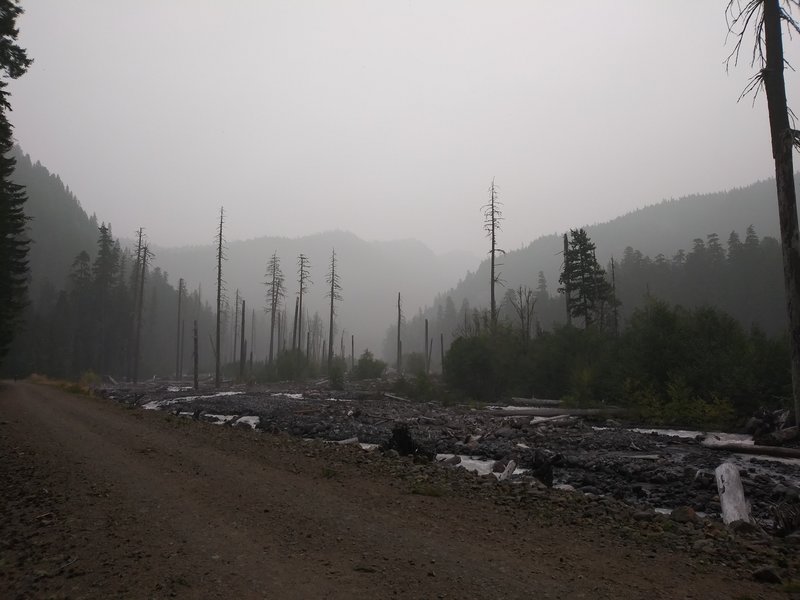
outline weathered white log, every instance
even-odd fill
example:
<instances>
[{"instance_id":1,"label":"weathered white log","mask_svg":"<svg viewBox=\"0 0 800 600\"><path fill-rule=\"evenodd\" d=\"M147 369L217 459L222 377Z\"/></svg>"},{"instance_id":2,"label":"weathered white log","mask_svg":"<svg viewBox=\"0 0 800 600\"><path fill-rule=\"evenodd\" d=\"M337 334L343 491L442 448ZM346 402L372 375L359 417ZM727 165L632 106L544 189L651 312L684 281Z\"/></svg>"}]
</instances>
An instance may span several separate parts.
<instances>
[{"instance_id":1,"label":"weathered white log","mask_svg":"<svg viewBox=\"0 0 800 600\"><path fill-rule=\"evenodd\" d=\"M359 441L357 437L353 437L345 439L337 441L336 442L337 444L342 445L358 444L360 442Z\"/></svg>"},{"instance_id":2,"label":"weathered white log","mask_svg":"<svg viewBox=\"0 0 800 600\"><path fill-rule=\"evenodd\" d=\"M729 462L725 462L716 468L715 475L721 507L723 522L728 525L736 521L751 522L749 505L746 501L738 469L735 465Z\"/></svg>"},{"instance_id":3,"label":"weathered white log","mask_svg":"<svg viewBox=\"0 0 800 600\"><path fill-rule=\"evenodd\" d=\"M411 402L407 399L396 395L391 394L387 392L384 392L384 397L394 400L398 401L407 402Z\"/></svg>"},{"instance_id":4,"label":"weathered white log","mask_svg":"<svg viewBox=\"0 0 800 600\"><path fill-rule=\"evenodd\" d=\"M718 450L723 450L731 452L776 457L800 459L800 449L775 446L750 445L734 443L718 443L708 442L704 441L700 443L704 446Z\"/></svg>"},{"instance_id":5,"label":"weathered white log","mask_svg":"<svg viewBox=\"0 0 800 600\"><path fill-rule=\"evenodd\" d=\"M561 400L547 399L530 398L512 397L511 400L515 405L536 406L542 407L549 406L559 406L562 404Z\"/></svg>"},{"instance_id":6,"label":"weathered white log","mask_svg":"<svg viewBox=\"0 0 800 600\"><path fill-rule=\"evenodd\" d=\"M530 425L535 426L546 424L551 424L559 422L568 422L576 420L576 417L569 415L556 415L558 416L538 418L540 419L530 422Z\"/></svg>"},{"instance_id":7,"label":"weathered white log","mask_svg":"<svg viewBox=\"0 0 800 600\"><path fill-rule=\"evenodd\" d=\"M503 472L498 475L498 481L503 481L511 477L516 468L516 463L514 460L510 460L507 464Z\"/></svg>"},{"instance_id":8,"label":"weathered white log","mask_svg":"<svg viewBox=\"0 0 800 600\"><path fill-rule=\"evenodd\" d=\"M593 408L582 409L574 408L548 407L512 408L503 408L483 411L487 414L505 416L536 416L545 417L571 415L576 416L614 415L623 413L623 410L617 407Z\"/></svg>"}]
</instances>

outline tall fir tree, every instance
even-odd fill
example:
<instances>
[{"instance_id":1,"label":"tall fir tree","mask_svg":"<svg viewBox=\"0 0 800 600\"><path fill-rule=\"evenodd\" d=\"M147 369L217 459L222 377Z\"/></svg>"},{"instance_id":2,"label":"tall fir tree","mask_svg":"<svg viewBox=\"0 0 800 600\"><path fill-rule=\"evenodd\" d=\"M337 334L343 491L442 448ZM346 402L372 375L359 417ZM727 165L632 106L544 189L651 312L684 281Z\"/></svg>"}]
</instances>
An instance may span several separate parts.
<instances>
[{"instance_id":1,"label":"tall fir tree","mask_svg":"<svg viewBox=\"0 0 800 600\"><path fill-rule=\"evenodd\" d=\"M26 197L24 187L12 182L11 178L17 162L12 154L13 143L12 134L13 129L8 119L8 113L11 109L7 88L8 82L3 79L0 83L0 360L4 357L19 325L21 313L26 303L29 240L25 236L26 218L24 212ZM0 73L4 79L16 79L25 73L32 62L27 56L25 50L16 44L18 33L16 21L23 11L16 0L0 0Z\"/></svg>"}]
</instances>

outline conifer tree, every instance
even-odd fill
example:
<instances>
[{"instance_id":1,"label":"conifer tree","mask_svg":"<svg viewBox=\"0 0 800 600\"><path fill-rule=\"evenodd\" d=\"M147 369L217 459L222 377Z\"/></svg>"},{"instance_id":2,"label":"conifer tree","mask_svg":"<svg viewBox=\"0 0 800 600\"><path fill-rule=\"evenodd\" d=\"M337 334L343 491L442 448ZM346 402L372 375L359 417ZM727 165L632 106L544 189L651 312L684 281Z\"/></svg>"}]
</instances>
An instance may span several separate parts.
<instances>
[{"instance_id":1,"label":"conifer tree","mask_svg":"<svg viewBox=\"0 0 800 600\"><path fill-rule=\"evenodd\" d=\"M595 255L595 246L584 229L570 230L570 239L564 258L564 264L559 281L563 286L557 291L566 295L571 317L583 317L585 329L589 327L596 321L600 320L603 327L604 309L612 300L611 295L611 285L607 282L604 270L598 264Z\"/></svg>"},{"instance_id":2,"label":"conifer tree","mask_svg":"<svg viewBox=\"0 0 800 600\"><path fill-rule=\"evenodd\" d=\"M4 357L19 325L21 312L26 303L27 277L28 267L27 260L29 241L25 237L26 218L24 212L25 195L24 187L10 181L17 162L12 153L13 144L12 129L7 113L11 110L6 81L0 80L0 360ZM32 62L27 56L25 50L16 44L18 33L16 21L23 11L16 0L0 0L0 74L6 79L16 79L25 73Z\"/></svg>"}]
</instances>

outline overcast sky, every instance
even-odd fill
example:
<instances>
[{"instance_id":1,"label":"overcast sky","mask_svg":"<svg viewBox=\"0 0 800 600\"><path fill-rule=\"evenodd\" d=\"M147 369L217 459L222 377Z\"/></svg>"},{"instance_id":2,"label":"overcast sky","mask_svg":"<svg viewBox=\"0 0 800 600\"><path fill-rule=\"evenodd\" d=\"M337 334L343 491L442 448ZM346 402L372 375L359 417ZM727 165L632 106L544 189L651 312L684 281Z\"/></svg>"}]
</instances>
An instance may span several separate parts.
<instances>
[{"instance_id":1,"label":"overcast sky","mask_svg":"<svg viewBox=\"0 0 800 600\"><path fill-rule=\"evenodd\" d=\"M418 238L438 252L458 249L484 254L480 209L495 176L506 216L500 245L512 250L544 234L605 220L661 199L740 186L773 175L764 98L736 102L752 71L746 59L726 75L726 0L579 0L568 2L433 0L376 1L28 0L20 22L20 42L36 62L26 75L11 86L15 135L25 151L62 176L88 211L113 224L115 235L129 235L141 225L157 245L210 243L220 205L226 206L229 240L268 235L298 236L336 228L349 230L366 239ZM797 58L797 39L787 42L789 59ZM799 77L788 72L790 93Z\"/></svg>"}]
</instances>

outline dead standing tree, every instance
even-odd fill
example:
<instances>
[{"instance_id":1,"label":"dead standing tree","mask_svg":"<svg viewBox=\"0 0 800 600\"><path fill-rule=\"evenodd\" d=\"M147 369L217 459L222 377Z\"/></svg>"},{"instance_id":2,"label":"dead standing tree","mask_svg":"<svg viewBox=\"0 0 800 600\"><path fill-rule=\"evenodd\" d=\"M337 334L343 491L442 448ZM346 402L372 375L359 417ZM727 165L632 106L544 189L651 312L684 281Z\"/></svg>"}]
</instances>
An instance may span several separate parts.
<instances>
[{"instance_id":1,"label":"dead standing tree","mask_svg":"<svg viewBox=\"0 0 800 600\"><path fill-rule=\"evenodd\" d=\"M792 128L790 122L790 110L787 104L784 71L786 64L783 51L782 26L786 26L789 33L800 33L800 27L790 12L793 7L800 7L800 0L749 0L743 4L740 0L730 0L726 9L729 31L737 39L726 63L737 64L747 30L753 27L754 39L750 65L759 68L739 99L751 93L757 95L763 86L766 94L776 181L782 252L785 293L790 332L792 388L796 423L800 421L800 231L798 224L797 207L793 167L793 147L800 145L800 132Z\"/></svg>"},{"instance_id":2,"label":"dead standing tree","mask_svg":"<svg viewBox=\"0 0 800 600\"><path fill-rule=\"evenodd\" d=\"M273 364L274 340L274 333L280 304L285 295L285 290L284 277L280 265L280 259L275 251L268 262L265 276L267 289L266 299L267 303L267 310L270 314L270 335L268 357L268 364ZM279 340L280 345L280 335Z\"/></svg>"},{"instance_id":3,"label":"dead standing tree","mask_svg":"<svg viewBox=\"0 0 800 600\"><path fill-rule=\"evenodd\" d=\"M509 296L509 302L520 321L522 342L523 342L523 347L527 349L531 336L531 327L535 306L537 299L533 291L526 286L519 286L518 290L513 290Z\"/></svg>"},{"instance_id":4,"label":"dead standing tree","mask_svg":"<svg viewBox=\"0 0 800 600\"><path fill-rule=\"evenodd\" d=\"M333 352L334 321L335 313L335 301L342 301L340 279L337 269L337 265L335 249L333 249L329 266L329 270L326 278L326 282L330 287L326 295L330 300L329 329L327 361L328 372L330 372L332 366Z\"/></svg>"},{"instance_id":5,"label":"dead standing tree","mask_svg":"<svg viewBox=\"0 0 800 600\"><path fill-rule=\"evenodd\" d=\"M303 338L303 297L309 288L309 284L313 283L310 279L310 262L307 256L301 253L298 257L298 299L299 297L298 310L299 319L298 326L298 347L302 349L301 341Z\"/></svg>"},{"instance_id":6,"label":"dead standing tree","mask_svg":"<svg viewBox=\"0 0 800 600\"><path fill-rule=\"evenodd\" d=\"M176 341L176 379L180 380L182 376L181 357L182 359L182 335L181 331L182 323L182 318L181 314L182 308L182 300L184 293L184 282L183 278L180 278L178 288L177 326Z\"/></svg>"},{"instance_id":7,"label":"dead standing tree","mask_svg":"<svg viewBox=\"0 0 800 600\"><path fill-rule=\"evenodd\" d=\"M497 198L497 188L493 179L489 189L490 195L490 199L488 203L482 207L484 218L484 229L491 242L489 254L490 256L490 271L491 275L490 286L490 320L492 333L495 333L497 328L497 318L498 314L495 293L495 285L500 283L500 274L497 269L501 264L497 263L496 258L498 253L505 254L505 251L497 247L497 233L500 229L500 223L503 218L500 208L501 204Z\"/></svg>"},{"instance_id":8,"label":"dead standing tree","mask_svg":"<svg viewBox=\"0 0 800 600\"><path fill-rule=\"evenodd\" d=\"M139 287L137 295L137 302L135 340L134 348L133 371L133 384L138 383L138 375L140 352L141 332L143 315L144 295L144 288L147 271L148 259L154 256L146 243L141 247L141 257L138 263L140 266L140 272L138 276L138 283Z\"/></svg>"},{"instance_id":9,"label":"dead standing tree","mask_svg":"<svg viewBox=\"0 0 800 600\"><path fill-rule=\"evenodd\" d=\"M222 263L225 258L224 249L225 249L223 232L224 216L224 207L221 207L220 212L218 231L216 236L217 248L216 256L217 278L216 313L216 323L215 360L215 387L219 389L221 382L221 315L222 301L224 293L224 282L222 276Z\"/></svg>"},{"instance_id":10,"label":"dead standing tree","mask_svg":"<svg viewBox=\"0 0 800 600\"><path fill-rule=\"evenodd\" d=\"M398 291L397 306L397 348L396 369L399 375L401 371L402 348L401 331L402 318L401 295Z\"/></svg>"}]
</instances>

